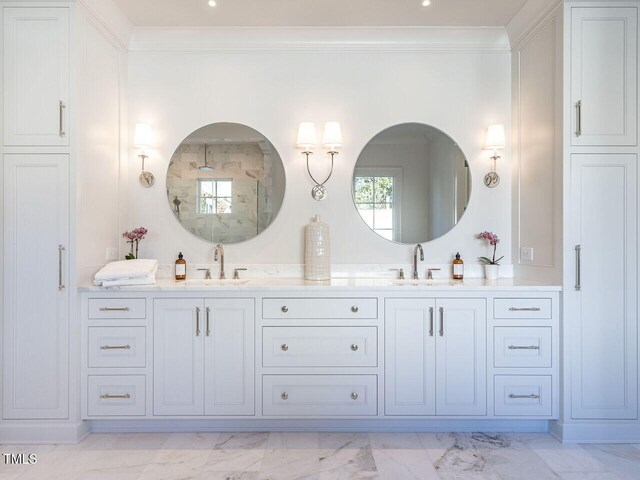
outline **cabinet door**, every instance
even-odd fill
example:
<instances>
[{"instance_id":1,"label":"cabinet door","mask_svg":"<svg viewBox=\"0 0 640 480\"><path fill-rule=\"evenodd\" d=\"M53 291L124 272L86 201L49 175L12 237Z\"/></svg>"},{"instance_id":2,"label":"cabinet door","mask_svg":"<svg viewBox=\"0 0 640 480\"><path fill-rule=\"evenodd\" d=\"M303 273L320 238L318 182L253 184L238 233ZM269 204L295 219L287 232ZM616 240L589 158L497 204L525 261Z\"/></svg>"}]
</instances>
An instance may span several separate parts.
<instances>
[{"instance_id":1,"label":"cabinet door","mask_svg":"<svg viewBox=\"0 0 640 480\"><path fill-rule=\"evenodd\" d=\"M435 415L435 337L436 333L435 316L435 299L386 299L385 304L385 415Z\"/></svg>"},{"instance_id":2,"label":"cabinet door","mask_svg":"<svg viewBox=\"0 0 640 480\"><path fill-rule=\"evenodd\" d=\"M3 388L3 419L59 419L68 417L68 338L69 316L68 259L69 223L69 176L67 155L4 155L4 203L3 267L4 271L2 384Z\"/></svg>"},{"instance_id":3,"label":"cabinet door","mask_svg":"<svg viewBox=\"0 0 640 480\"><path fill-rule=\"evenodd\" d=\"M204 415L204 302L199 299L155 299L154 304L154 388L154 415Z\"/></svg>"},{"instance_id":4,"label":"cabinet door","mask_svg":"<svg viewBox=\"0 0 640 480\"><path fill-rule=\"evenodd\" d=\"M570 208L572 251L567 252L568 258L575 256L575 266L568 262L568 273L574 280L564 291L566 332L565 336L570 346L572 417L579 419L636 419L638 403L637 392L638 309L637 258L637 156L630 154L587 154L571 156L571 204Z\"/></svg>"},{"instance_id":5,"label":"cabinet door","mask_svg":"<svg viewBox=\"0 0 640 480\"><path fill-rule=\"evenodd\" d=\"M436 414L445 416L450 415L486 415L487 396L486 389L486 303L485 299L438 299L436 304L437 314L436 355Z\"/></svg>"},{"instance_id":6,"label":"cabinet door","mask_svg":"<svg viewBox=\"0 0 640 480\"><path fill-rule=\"evenodd\" d=\"M69 67L69 44L70 32L68 8L33 8L3 7L4 81L4 145L68 145L68 109L70 72Z\"/></svg>"},{"instance_id":7,"label":"cabinet door","mask_svg":"<svg viewBox=\"0 0 640 480\"><path fill-rule=\"evenodd\" d=\"M205 388L205 415L254 415L254 385L255 381L254 336L255 313L254 312L254 299L217 299L205 301L205 321L203 329L205 337L205 358L204 362Z\"/></svg>"},{"instance_id":8,"label":"cabinet door","mask_svg":"<svg viewBox=\"0 0 640 480\"><path fill-rule=\"evenodd\" d=\"M637 23L638 9L634 7L588 8L572 8L571 59L572 145L598 146L615 145L637 145Z\"/></svg>"}]
</instances>

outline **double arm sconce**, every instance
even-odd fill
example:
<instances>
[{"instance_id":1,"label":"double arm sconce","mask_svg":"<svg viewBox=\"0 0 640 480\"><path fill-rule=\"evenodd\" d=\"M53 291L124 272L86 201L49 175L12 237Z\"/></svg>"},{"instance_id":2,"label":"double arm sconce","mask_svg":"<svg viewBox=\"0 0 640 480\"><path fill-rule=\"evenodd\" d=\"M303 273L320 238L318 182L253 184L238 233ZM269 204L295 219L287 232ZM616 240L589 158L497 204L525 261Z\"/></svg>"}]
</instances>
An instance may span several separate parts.
<instances>
[{"instance_id":1,"label":"double arm sconce","mask_svg":"<svg viewBox=\"0 0 640 480\"><path fill-rule=\"evenodd\" d=\"M485 175L484 180L485 185L490 188L495 188L500 182L500 177L496 171L496 160L502 157L498 151L504 149L505 145L505 133L504 126L500 124L488 126L485 146L485 150L493 150L493 155L490 157L493 161L493 170Z\"/></svg>"},{"instance_id":2,"label":"double arm sconce","mask_svg":"<svg viewBox=\"0 0 640 480\"><path fill-rule=\"evenodd\" d=\"M311 193L313 198L318 201L322 200L327 196L327 191L325 185L332 175L334 164L334 156L338 154L338 150L342 145L342 137L340 124L337 122L327 122L324 128L323 147L328 149L328 153L331 157L331 168L329 173L325 180L320 182L314 177L311 171L309 161L309 156L313 154L313 150L317 145L317 141L315 125L310 122L302 122L299 128L297 146L303 150L302 154L306 156L307 171L310 177L315 183Z\"/></svg>"},{"instance_id":3,"label":"double arm sconce","mask_svg":"<svg viewBox=\"0 0 640 480\"><path fill-rule=\"evenodd\" d=\"M141 149L138 156L141 160L141 165L142 169L139 177L139 181L142 186L146 188L151 187L155 182L155 177L151 172L145 171L145 160L149 158L145 151L153 147L153 138L151 125L145 124L136 124L133 143L133 147Z\"/></svg>"}]
</instances>

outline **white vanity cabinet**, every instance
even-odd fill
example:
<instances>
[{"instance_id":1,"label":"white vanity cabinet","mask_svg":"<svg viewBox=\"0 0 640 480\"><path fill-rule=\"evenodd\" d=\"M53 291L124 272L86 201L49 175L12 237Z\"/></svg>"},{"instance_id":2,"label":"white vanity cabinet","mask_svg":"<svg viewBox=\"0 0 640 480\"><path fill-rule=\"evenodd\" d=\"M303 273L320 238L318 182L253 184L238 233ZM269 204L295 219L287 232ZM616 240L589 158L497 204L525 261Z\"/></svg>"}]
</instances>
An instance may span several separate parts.
<instances>
[{"instance_id":1,"label":"white vanity cabinet","mask_svg":"<svg viewBox=\"0 0 640 480\"><path fill-rule=\"evenodd\" d=\"M575 146L605 146L609 145L630 146L637 146L637 54L638 8L634 6L608 8L598 7L575 7L571 9L571 102L573 107L571 144Z\"/></svg>"},{"instance_id":2,"label":"white vanity cabinet","mask_svg":"<svg viewBox=\"0 0 640 480\"><path fill-rule=\"evenodd\" d=\"M70 9L66 7L36 8L4 6L2 9L3 21L4 103L4 144L14 146L42 145L47 146L69 146L68 121L70 74Z\"/></svg>"},{"instance_id":3,"label":"white vanity cabinet","mask_svg":"<svg viewBox=\"0 0 640 480\"><path fill-rule=\"evenodd\" d=\"M467 416L486 415L487 406L486 329L486 299L387 299L385 305L385 414L390 415L420 415Z\"/></svg>"},{"instance_id":4,"label":"white vanity cabinet","mask_svg":"<svg viewBox=\"0 0 640 480\"><path fill-rule=\"evenodd\" d=\"M154 312L153 411L156 416L181 416L254 415L254 299L166 299L154 299Z\"/></svg>"}]
</instances>

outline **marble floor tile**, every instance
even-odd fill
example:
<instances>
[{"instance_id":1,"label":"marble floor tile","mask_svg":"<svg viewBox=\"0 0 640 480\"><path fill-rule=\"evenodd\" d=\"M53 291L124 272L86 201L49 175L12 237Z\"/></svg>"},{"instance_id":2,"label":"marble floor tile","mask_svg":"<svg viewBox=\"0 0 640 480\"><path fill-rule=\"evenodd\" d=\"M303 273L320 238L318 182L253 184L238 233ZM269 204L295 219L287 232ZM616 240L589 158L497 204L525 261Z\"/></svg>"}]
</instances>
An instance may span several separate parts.
<instances>
[{"instance_id":1,"label":"marble floor tile","mask_svg":"<svg viewBox=\"0 0 640 480\"><path fill-rule=\"evenodd\" d=\"M561 480L621 480L621 477L614 473L610 472L569 472L565 473L560 473L558 474Z\"/></svg>"},{"instance_id":2,"label":"marble floor tile","mask_svg":"<svg viewBox=\"0 0 640 480\"><path fill-rule=\"evenodd\" d=\"M319 435L319 449L349 449L366 448L370 447L369 435L366 433L352 432L321 432Z\"/></svg>"},{"instance_id":3,"label":"marble floor tile","mask_svg":"<svg viewBox=\"0 0 640 480\"><path fill-rule=\"evenodd\" d=\"M265 449L270 435L268 432L242 432L238 433L221 433L214 446L215 449L222 449L226 450L235 449Z\"/></svg>"},{"instance_id":4,"label":"marble floor tile","mask_svg":"<svg viewBox=\"0 0 640 480\"><path fill-rule=\"evenodd\" d=\"M371 479L378 478L378 475L374 458L370 448L339 448L323 451L320 456L320 480L348 480Z\"/></svg>"},{"instance_id":5,"label":"marble floor tile","mask_svg":"<svg viewBox=\"0 0 640 480\"><path fill-rule=\"evenodd\" d=\"M412 449L390 449L389 448L372 450L373 455L380 480L441 480L429 457L424 450Z\"/></svg>"},{"instance_id":6,"label":"marble floor tile","mask_svg":"<svg viewBox=\"0 0 640 480\"><path fill-rule=\"evenodd\" d=\"M370 445L372 449L421 449L423 448L417 433L395 433L384 432L380 433L369 433Z\"/></svg>"},{"instance_id":7,"label":"marble floor tile","mask_svg":"<svg viewBox=\"0 0 640 480\"><path fill-rule=\"evenodd\" d=\"M211 454L210 450L160 450L143 471L139 478L141 480L169 480L193 478L201 472L208 459Z\"/></svg>"},{"instance_id":8,"label":"marble floor tile","mask_svg":"<svg viewBox=\"0 0 640 480\"><path fill-rule=\"evenodd\" d=\"M585 450L578 445L565 445L561 448L556 447L550 448L542 448L535 447L531 450L538 455L554 472L600 472L605 470L604 465Z\"/></svg>"},{"instance_id":9,"label":"marble floor tile","mask_svg":"<svg viewBox=\"0 0 640 480\"><path fill-rule=\"evenodd\" d=\"M559 480L559 475L551 470L543 461L537 461L539 462L527 463L501 463L492 465L493 470L499 475L502 480Z\"/></svg>"},{"instance_id":10,"label":"marble floor tile","mask_svg":"<svg viewBox=\"0 0 640 480\"><path fill-rule=\"evenodd\" d=\"M319 432L270 432L266 448L269 449L319 449Z\"/></svg>"},{"instance_id":11,"label":"marble floor tile","mask_svg":"<svg viewBox=\"0 0 640 480\"><path fill-rule=\"evenodd\" d=\"M191 450L195 451L202 450L213 450L220 438L220 433L212 433L204 432L202 433L172 433L165 442L162 447L163 450Z\"/></svg>"},{"instance_id":12,"label":"marble floor tile","mask_svg":"<svg viewBox=\"0 0 640 480\"><path fill-rule=\"evenodd\" d=\"M237 449L222 450L218 449L211 451L211 452L202 468L203 471L229 472L246 471L259 471L262 465L263 459L266 451L262 449L239 448Z\"/></svg>"},{"instance_id":13,"label":"marble floor tile","mask_svg":"<svg viewBox=\"0 0 640 480\"><path fill-rule=\"evenodd\" d=\"M417 434L423 448L430 449L442 449L446 450L452 446L456 443L456 434L446 432L448 433L419 433Z\"/></svg>"},{"instance_id":14,"label":"marble floor tile","mask_svg":"<svg viewBox=\"0 0 640 480\"><path fill-rule=\"evenodd\" d=\"M604 466L606 470L616 474L625 480L636 480L640 479L640 450L630 445L600 444L580 444L581 447Z\"/></svg>"},{"instance_id":15,"label":"marble floor tile","mask_svg":"<svg viewBox=\"0 0 640 480\"><path fill-rule=\"evenodd\" d=\"M116 450L156 450L161 448L168 439L170 435L169 433L127 433L125 434L119 434L111 447Z\"/></svg>"},{"instance_id":16,"label":"marble floor tile","mask_svg":"<svg viewBox=\"0 0 640 480\"><path fill-rule=\"evenodd\" d=\"M317 449L299 449L295 450L266 450L260 472L258 476L258 480L319 480L320 470L320 461L321 451Z\"/></svg>"},{"instance_id":17,"label":"marble floor tile","mask_svg":"<svg viewBox=\"0 0 640 480\"><path fill-rule=\"evenodd\" d=\"M241 471L237 472L202 472L197 476L192 479L194 480L257 480L259 474L258 472Z\"/></svg>"}]
</instances>

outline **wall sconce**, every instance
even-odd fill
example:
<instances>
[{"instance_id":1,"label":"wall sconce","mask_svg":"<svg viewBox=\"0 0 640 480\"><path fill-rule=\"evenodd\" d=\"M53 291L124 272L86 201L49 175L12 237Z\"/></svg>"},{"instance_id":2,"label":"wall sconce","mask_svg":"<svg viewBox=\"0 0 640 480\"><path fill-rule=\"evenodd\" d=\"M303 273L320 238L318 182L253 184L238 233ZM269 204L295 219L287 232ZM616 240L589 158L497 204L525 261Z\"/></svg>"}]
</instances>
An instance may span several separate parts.
<instances>
[{"instance_id":1,"label":"wall sconce","mask_svg":"<svg viewBox=\"0 0 640 480\"><path fill-rule=\"evenodd\" d=\"M338 154L337 149L342 146L342 139L341 128L339 122L327 122L324 129L323 146L328 149L328 153L331 157L331 168L329 174L323 182L317 181L311 172L309 161L309 156L313 154L312 149L317 146L317 139L315 125L310 122L301 122L299 129L297 143L298 147L303 149L302 154L306 156L307 171L310 177L316 184L312 190L312 198L318 201L322 200L326 197L327 193L325 185L332 175L334 164L334 156Z\"/></svg>"},{"instance_id":2,"label":"wall sconce","mask_svg":"<svg viewBox=\"0 0 640 480\"><path fill-rule=\"evenodd\" d=\"M493 155L490 157L493 161L493 170L485 175L484 180L485 185L490 188L495 188L500 182L500 177L496 172L496 163L497 159L502 158L498 151L505 148L505 134L504 125L500 124L490 125L487 130L487 134L484 148L487 150L493 150Z\"/></svg>"},{"instance_id":3,"label":"wall sconce","mask_svg":"<svg viewBox=\"0 0 640 480\"><path fill-rule=\"evenodd\" d=\"M146 124L136 124L134 136L133 145L136 148L140 148L141 152L138 156L141 160L142 170L139 176L139 181L142 186L146 188L151 187L155 181L154 175L150 172L145 171L144 163L148 156L145 149L152 148L153 146L152 129L150 125Z\"/></svg>"}]
</instances>

